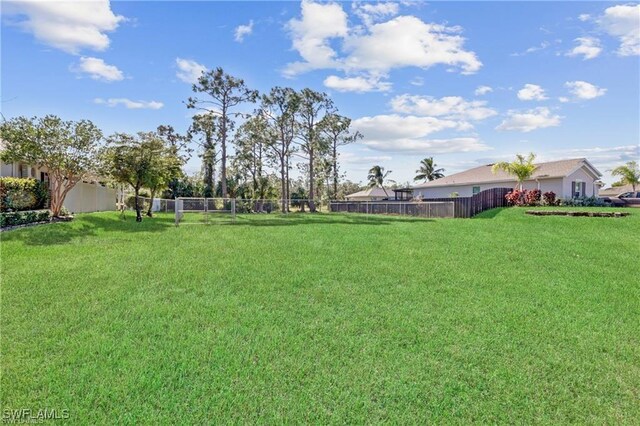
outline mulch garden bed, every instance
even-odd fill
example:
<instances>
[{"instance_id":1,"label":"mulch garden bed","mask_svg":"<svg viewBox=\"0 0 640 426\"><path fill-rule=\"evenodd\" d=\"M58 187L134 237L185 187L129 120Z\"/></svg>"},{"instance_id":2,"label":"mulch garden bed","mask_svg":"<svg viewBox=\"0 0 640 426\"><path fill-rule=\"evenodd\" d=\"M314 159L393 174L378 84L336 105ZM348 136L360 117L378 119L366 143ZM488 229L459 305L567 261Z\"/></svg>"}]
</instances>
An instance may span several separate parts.
<instances>
[{"instance_id":1,"label":"mulch garden bed","mask_svg":"<svg viewBox=\"0 0 640 426\"><path fill-rule=\"evenodd\" d=\"M580 211L551 211L527 210L526 214L541 216L571 216L594 217L623 217L629 215L629 213L623 212L602 212Z\"/></svg>"}]
</instances>

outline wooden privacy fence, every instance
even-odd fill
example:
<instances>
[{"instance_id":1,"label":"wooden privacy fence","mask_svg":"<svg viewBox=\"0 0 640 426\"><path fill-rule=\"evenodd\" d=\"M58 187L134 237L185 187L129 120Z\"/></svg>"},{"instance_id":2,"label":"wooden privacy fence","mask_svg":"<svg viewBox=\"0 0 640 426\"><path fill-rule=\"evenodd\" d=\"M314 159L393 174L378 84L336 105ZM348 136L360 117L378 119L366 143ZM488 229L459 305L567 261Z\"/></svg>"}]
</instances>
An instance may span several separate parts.
<instances>
[{"instance_id":1,"label":"wooden privacy fence","mask_svg":"<svg viewBox=\"0 0 640 426\"><path fill-rule=\"evenodd\" d=\"M330 201L330 211L337 212L375 214L386 214L405 215L431 218L470 218L483 211L493 208L508 206L504 195L513 190L510 188L493 188L477 193L470 197L442 198L432 198L409 202L379 201Z\"/></svg>"},{"instance_id":2,"label":"wooden privacy fence","mask_svg":"<svg viewBox=\"0 0 640 426\"><path fill-rule=\"evenodd\" d=\"M446 201L424 202L367 201L330 201L330 211L335 212L373 214L378 214L401 215L429 218L454 218L454 203L450 200Z\"/></svg>"}]
</instances>

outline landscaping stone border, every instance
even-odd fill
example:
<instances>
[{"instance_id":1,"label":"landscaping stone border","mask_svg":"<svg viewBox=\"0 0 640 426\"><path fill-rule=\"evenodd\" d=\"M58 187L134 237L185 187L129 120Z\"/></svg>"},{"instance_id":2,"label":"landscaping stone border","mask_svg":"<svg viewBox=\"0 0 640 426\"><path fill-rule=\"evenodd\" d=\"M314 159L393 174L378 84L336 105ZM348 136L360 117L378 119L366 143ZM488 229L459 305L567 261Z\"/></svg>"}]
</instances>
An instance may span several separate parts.
<instances>
[{"instance_id":1,"label":"landscaping stone border","mask_svg":"<svg viewBox=\"0 0 640 426\"><path fill-rule=\"evenodd\" d=\"M593 217L624 217L630 214L626 212L599 212L577 211L547 211L531 210L527 210L526 214L541 216L570 216Z\"/></svg>"}]
</instances>

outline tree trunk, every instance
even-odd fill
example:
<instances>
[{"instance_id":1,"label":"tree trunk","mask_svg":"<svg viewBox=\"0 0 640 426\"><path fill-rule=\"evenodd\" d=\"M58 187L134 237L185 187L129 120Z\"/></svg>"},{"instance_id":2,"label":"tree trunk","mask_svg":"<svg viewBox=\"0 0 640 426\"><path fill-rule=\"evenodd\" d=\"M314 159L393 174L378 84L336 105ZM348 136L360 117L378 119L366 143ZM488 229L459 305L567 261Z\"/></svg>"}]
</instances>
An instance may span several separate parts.
<instances>
[{"instance_id":1,"label":"tree trunk","mask_svg":"<svg viewBox=\"0 0 640 426\"><path fill-rule=\"evenodd\" d=\"M134 187L135 204L136 216L136 222L142 222L141 207L139 203L139 187Z\"/></svg>"},{"instance_id":2,"label":"tree trunk","mask_svg":"<svg viewBox=\"0 0 640 426\"><path fill-rule=\"evenodd\" d=\"M309 152L309 208L310 212L316 212L314 198L315 194L314 187L314 150L313 141L310 141Z\"/></svg>"},{"instance_id":3,"label":"tree trunk","mask_svg":"<svg viewBox=\"0 0 640 426\"><path fill-rule=\"evenodd\" d=\"M149 217L153 217L152 209L153 207L153 203L156 190L152 190L151 193L149 206L147 210L146 216Z\"/></svg>"},{"instance_id":4,"label":"tree trunk","mask_svg":"<svg viewBox=\"0 0 640 426\"><path fill-rule=\"evenodd\" d=\"M333 199L337 199L338 187L338 181L337 160L337 148L335 144L333 146L332 158L333 160Z\"/></svg>"},{"instance_id":5,"label":"tree trunk","mask_svg":"<svg viewBox=\"0 0 640 426\"><path fill-rule=\"evenodd\" d=\"M227 177L226 162L227 158L226 151L227 127L227 116L226 105L223 105L222 112L222 120L221 143L221 152L222 156L221 161L222 161L221 170L221 182L222 196L225 200L228 194L227 185Z\"/></svg>"},{"instance_id":6,"label":"tree trunk","mask_svg":"<svg viewBox=\"0 0 640 426\"><path fill-rule=\"evenodd\" d=\"M287 213L286 188L287 183L286 180L286 174L285 170L286 156L281 156L280 161L281 159L281 168L280 172L281 176L281 213Z\"/></svg>"}]
</instances>

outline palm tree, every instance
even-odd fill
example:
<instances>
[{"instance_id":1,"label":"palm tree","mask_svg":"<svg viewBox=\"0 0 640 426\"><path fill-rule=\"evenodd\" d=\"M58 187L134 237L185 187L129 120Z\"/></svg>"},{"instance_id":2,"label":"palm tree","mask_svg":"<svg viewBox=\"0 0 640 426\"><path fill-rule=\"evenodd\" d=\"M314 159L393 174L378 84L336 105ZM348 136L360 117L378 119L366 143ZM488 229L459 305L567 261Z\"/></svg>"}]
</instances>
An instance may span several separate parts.
<instances>
[{"instance_id":1,"label":"palm tree","mask_svg":"<svg viewBox=\"0 0 640 426\"><path fill-rule=\"evenodd\" d=\"M433 157L428 157L421 160L420 164L420 168L416 171L417 175L415 176L414 181L424 180L426 182L427 180L430 181L444 177L443 171L446 171L442 168L436 168L437 166L434 162Z\"/></svg>"},{"instance_id":2,"label":"palm tree","mask_svg":"<svg viewBox=\"0 0 640 426\"><path fill-rule=\"evenodd\" d=\"M377 187L382 188L386 195L389 196L384 186L384 182L387 177L392 171L385 171L384 167L378 165L374 165L369 171L368 177L369 183L369 187ZM392 182L389 178L386 180Z\"/></svg>"},{"instance_id":3,"label":"palm tree","mask_svg":"<svg viewBox=\"0 0 640 426\"><path fill-rule=\"evenodd\" d=\"M636 187L640 182L640 169L636 161L630 161L625 165L617 167L611 171L611 176L621 176L621 184L630 184L634 192L636 191Z\"/></svg>"},{"instance_id":4,"label":"palm tree","mask_svg":"<svg viewBox=\"0 0 640 426\"><path fill-rule=\"evenodd\" d=\"M495 174L500 170L504 171L508 174L514 176L517 180L519 189L522 190L522 183L530 178L537 167L533 162L537 156L533 153L531 153L526 157L520 154L516 155L516 160L512 162L501 162L495 163L492 167L492 172Z\"/></svg>"}]
</instances>

